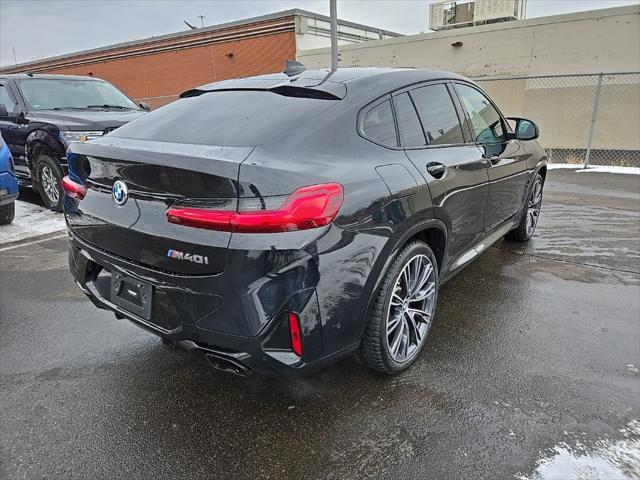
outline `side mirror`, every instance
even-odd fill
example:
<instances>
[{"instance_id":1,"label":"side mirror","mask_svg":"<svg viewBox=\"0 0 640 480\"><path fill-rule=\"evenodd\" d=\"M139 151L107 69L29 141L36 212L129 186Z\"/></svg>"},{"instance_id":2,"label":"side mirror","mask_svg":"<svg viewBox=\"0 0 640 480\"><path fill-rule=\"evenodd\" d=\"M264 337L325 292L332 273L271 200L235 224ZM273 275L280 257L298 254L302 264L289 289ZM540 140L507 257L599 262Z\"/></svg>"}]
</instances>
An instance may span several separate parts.
<instances>
[{"instance_id":1,"label":"side mirror","mask_svg":"<svg viewBox=\"0 0 640 480\"><path fill-rule=\"evenodd\" d=\"M138 105L144 110L148 112L150 111L150 105L148 103L144 102L138 102Z\"/></svg>"},{"instance_id":2,"label":"side mirror","mask_svg":"<svg viewBox=\"0 0 640 480\"><path fill-rule=\"evenodd\" d=\"M8 117L9 115L6 107L4 104L0 103L0 117Z\"/></svg>"},{"instance_id":3,"label":"side mirror","mask_svg":"<svg viewBox=\"0 0 640 480\"><path fill-rule=\"evenodd\" d=\"M522 140L533 140L539 138L539 130L537 126L533 121L521 118L513 117L508 117L508 120L515 121L515 132L513 135L515 139Z\"/></svg>"}]
</instances>

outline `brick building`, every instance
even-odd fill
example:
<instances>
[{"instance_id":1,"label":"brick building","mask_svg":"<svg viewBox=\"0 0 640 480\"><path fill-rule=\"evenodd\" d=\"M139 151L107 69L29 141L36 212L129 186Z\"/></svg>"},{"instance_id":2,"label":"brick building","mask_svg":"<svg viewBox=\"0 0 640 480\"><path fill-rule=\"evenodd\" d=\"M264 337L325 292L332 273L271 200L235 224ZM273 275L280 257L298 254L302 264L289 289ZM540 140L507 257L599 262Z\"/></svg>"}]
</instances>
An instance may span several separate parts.
<instances>
[{"instance_id":1,"label":"brick building","mask_svg":"<svg viewBox=\"0 0 640 480\"><path fill-rule=\"evenodd\" d=\"M295 59L298 50L328 46L330 42L329 17L295 9L253 18L93 49L1 68L0 73L26 72L83 75L90 75L108 80L136 100L148 102L153 108L174 101L180 93L196 86L219 80L281 71L286 60ZM338 25L339 43L344 44L395 37L400 34L341 20Z\"/></svg>"}]
</instances>

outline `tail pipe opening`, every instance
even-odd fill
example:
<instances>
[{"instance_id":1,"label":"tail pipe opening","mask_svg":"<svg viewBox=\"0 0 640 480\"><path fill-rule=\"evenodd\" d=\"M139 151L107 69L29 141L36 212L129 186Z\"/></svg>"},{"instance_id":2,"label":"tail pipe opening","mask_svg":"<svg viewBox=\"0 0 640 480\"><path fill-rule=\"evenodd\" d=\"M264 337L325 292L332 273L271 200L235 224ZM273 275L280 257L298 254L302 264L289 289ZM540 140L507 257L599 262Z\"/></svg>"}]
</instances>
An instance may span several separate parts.
<instances>
[{"instance_id":1,"label":"tail pipe opening","mask_svg":"<svg viewBox=\"0 0 640 480\"><path fill-rule=\"evenodd\" d=\"M247 366L236 360L223 356L207 352L206 357L210 364L215 368L222 371L243 377L249 376L253 371Z\"/></svg>"}]
</instances>

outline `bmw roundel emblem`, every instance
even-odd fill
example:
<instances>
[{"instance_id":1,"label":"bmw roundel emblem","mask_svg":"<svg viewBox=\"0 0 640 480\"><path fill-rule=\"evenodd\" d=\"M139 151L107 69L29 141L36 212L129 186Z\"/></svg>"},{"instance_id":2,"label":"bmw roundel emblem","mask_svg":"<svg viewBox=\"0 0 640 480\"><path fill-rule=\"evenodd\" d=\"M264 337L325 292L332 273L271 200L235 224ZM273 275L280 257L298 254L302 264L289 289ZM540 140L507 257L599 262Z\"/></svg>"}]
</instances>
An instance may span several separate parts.
<instances>
[{"instance_id":1,"label":"bmw roundel emblem","mask_svg":"<svg viewBox=\"0 0 640 480\"><path fill-rule=\"evenodd\" d=\"M120 180L116 180L112 187L112 195L114 200L117 205L122 206L127 202L128 198L128 189L127 184Z\"/></svg>"}]
</instances>

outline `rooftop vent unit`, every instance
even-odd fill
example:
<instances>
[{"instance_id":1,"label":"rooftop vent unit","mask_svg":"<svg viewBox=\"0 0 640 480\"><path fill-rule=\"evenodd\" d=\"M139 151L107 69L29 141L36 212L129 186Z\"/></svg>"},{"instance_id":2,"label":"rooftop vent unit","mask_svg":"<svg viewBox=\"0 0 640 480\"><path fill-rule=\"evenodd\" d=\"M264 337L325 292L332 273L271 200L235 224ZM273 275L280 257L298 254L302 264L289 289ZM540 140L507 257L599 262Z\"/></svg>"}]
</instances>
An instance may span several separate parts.
<instances>
[{"instance_id":1,"label":"rooftop vent unit","mask_svg":"<svg viewBox=\"0 0 640 480\"><path fill-rule=\"evenodd\" d=\"M526 0L477 0L473 1L442 1L431 3L429 28L434 31L490 23L524 19L526 11Z\"/></svg>"}]
</instances>

